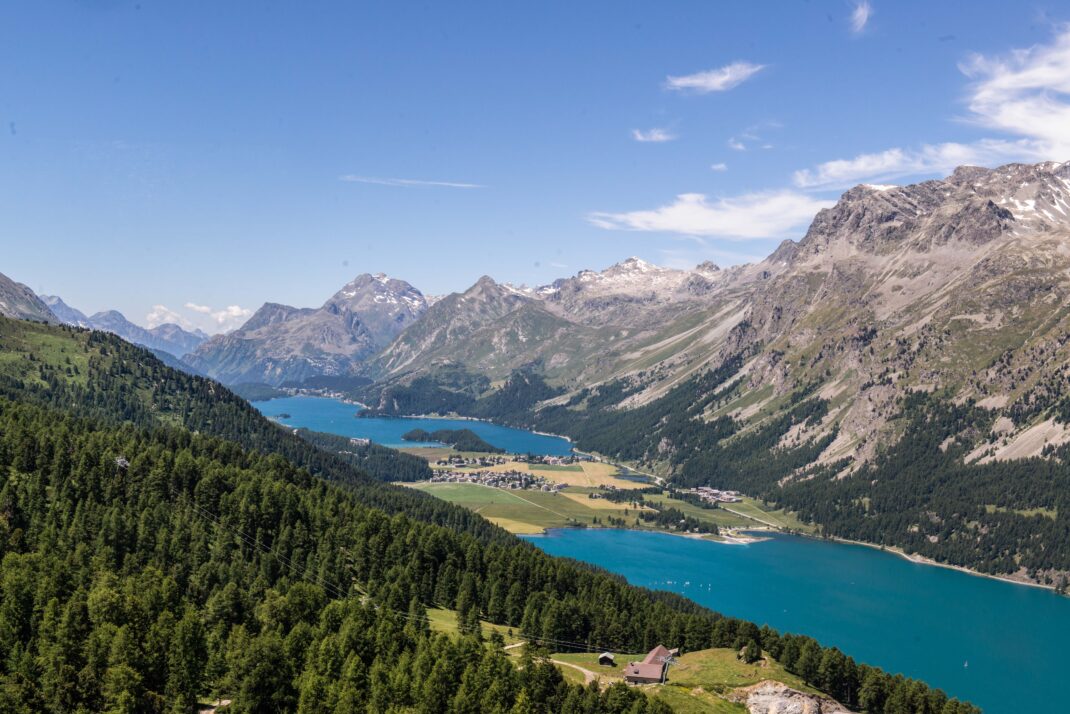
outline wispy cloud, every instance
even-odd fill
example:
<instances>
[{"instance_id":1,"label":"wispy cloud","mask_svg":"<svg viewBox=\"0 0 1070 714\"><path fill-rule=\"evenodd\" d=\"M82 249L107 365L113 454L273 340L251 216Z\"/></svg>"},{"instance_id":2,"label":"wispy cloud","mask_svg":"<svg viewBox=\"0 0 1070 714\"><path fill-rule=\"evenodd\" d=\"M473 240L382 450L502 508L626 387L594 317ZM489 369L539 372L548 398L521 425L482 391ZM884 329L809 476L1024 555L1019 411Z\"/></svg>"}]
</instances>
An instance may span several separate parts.
<instances>
[{"instance_id":1,"label":"wispy cloud","mask_svg":"<svg viewBox=\"0 0 1070 714\"><path fill-rule=\"evenodd\" d=\"M842 187L866 180L889 180L905 176L946 174L963 165L990 165L1022 158L1040 158L1034 153L1035 147L1029 142L997 140L990 139L971 143L952 142L922 146L916 149L893 148L878 152L858 155L852 158L825 162L813 168L796 171L793 176L795 184L802 188Z\"/></svg>"},{"instance_id":2,"label":"wispy cloud","mask_svg":"<svg viewBox=\"0 0 1070 714\"><path fill-rule=\"evenodd\" d=\"M1052 43L1014 51L1006 55L990 57L974 54L959 69L971 80L966 101L969 112L964 121L1010 135L1014 138L991 137L968 143L950 142L924 145L914 148L897 147L844 159L825 162L813 168L794 172L794 182L798 187L811 188L843 186L865 180L880 180L906 176L946 174L958 166L968 164L989 166L1012 161L1070 160L1070 26L1063 26Z\"/></svg>"},{"instance_id":3,"label":"wispy cloud","mask_svg":"<svg viewBox=\"0 0 1070 714\"><path fill-rule=\"evenodd\" d=\"M186 329L192 329L192 325L189 320L173 310L162 304L155 304L146 316L145 320L147 327L151 329L163 324L177 324Z\"/></svg>"},{"instance_id":4,"label":"wispy cloud","mask_svg":"<svg viewBox=\"0 0 1070 714\"><path fill-rule=\"evenodd\" d=\"M1032 139L1047 150L1051 158L1070 158L1070 64L1070 25L1063 25L1052 43L1014 51L1005 56L991 57L975 54L959 66L960 71L973 80L968 101L972 121L985 127Z\"/></svg>"},{"instance_id":5,"label":"wispy cloud","mask_svg":"<svg viewBox=\"0 0 1070 714\"><path fill-rule=\"evenodd\" d=\"M231 305L216 310L212 310L209 314L217 327L224 330L228 330L238 326L252 315L253 310L237 305Z\"/></svg>"},{"instance_id":6,"label":"wispy cloud","mask_svg":"<svg viewBox=\"0 0 1070 714\"><path fill-rule=\"evenodd\" d=\"M723 172L727 171L728 167L726 163L722 162L718 162L710 165L710 170L717 172Z\"/></svg>"},{"instance_id":7,"label":"wispy cloud","mask_svg":"<svg viewBox=\"0 0 1070 714\"><path fill-rule=\"evenodd\" d=\"M634 140L640 142L645 142L660 143L674 140L678 137L667 129L655 127L645 131L638 129L633 129L631 133Z\"/></svg>"},{"instance_id":8,"label":"wispy cloud","mask_svg":"<svg viewBox=\"0 0 1070 714\"><path fill-rule=\"evenodd\" d=\"M872 5L867 0L856 0L850 19L850 26L853 33L858 34L862 32L866 27L873 13Z\"/></svg>"},{"instance_id":9,"label":"wispy cloud","mask_svg":"<svg viewBox=\"0 0 1070 714\"><path fill-rule=\"evenodd\" d=\"M740 140L735 137L730 137L726 143L729 148L738 151L746 151L747 149L746 145Z\"/></svg>"},{"instance_id":10,"label":"wispy cloud","mask_svg":"<svg viewBox=\"0 0 1070 714\"><path fill-rule=\"evenodd\" d=\"M381 177L364 176L348 174L339 177L340 181L398 187L442 187L464 189L484 188L485 186L480 184L460 182Z\"/></svg>"},{"instance_id":11,"label":"wispy cloud","mask_svg":"<svg viewBox=\"0 0 1070 714\"><path fill-rule=\"evenodd\" d=\"M682 76L670 76L666 78L666 87L671 90L682 91L690 91L702 94L729 90L739 85L763 69L765 65L751 63L744 61L738 61L719 68Z\"/></svg>"},{"instance_id":12,"label":"wispy cloud","mask_svg":"<svg viewBox=\"0 0 1070 714\"><path fill-rule=\"evenodd\" d=\"M250 309L235 304L217 308L189 301L177 310L162 304L153 305L151 311L145 316L145 324L150 329L166 323L176 324L187 330L201 329L209 333L225 332L237 328L254 312Z\"/></svg>"},{"instance_id":13,"label":"wispy cloud","mask_svg":"<svg viewBox=\"0 0 1070 714\"><path fill-rule=\"evenodd\" d=\"M788 190L781 190L710 199L705 194L691 193L678 195L673 203L653 209L619 213L597 212L589 215L588 219L592 224L604 229L672 233L688 236L725 238L733 240L745 240L784 237L808 223L819 210L833 204L829 201L819 200L806 194Z\"/></svg>"}]
</instances>

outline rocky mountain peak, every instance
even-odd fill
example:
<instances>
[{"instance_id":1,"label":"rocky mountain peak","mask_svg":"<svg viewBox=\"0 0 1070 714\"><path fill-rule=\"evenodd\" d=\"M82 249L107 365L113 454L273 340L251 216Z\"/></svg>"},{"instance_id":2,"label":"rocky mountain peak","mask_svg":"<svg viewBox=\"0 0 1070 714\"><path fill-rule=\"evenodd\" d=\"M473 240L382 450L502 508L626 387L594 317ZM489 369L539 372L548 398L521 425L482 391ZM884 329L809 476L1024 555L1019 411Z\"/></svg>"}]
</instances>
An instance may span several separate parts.
<instances>
[{"instance_id":1,"label":"rocky mountain peak","mask_svg":"<svg viewBox=\"0 0 1070 714\"><path fill-rule=\"evenodd\" d=\"M853 253L882 255L905 248L925 252L937 246L951 243L977 247L999 239L1028 232L1070 229L1070 164L1047 162L1039 164L1010 164L994 169L971 166L958 167L947 179L927 181L907 186L859 185L845 192L834 206L818 213L794 257L805 259L832 252L842 255Z\"/></svg>"},{"instance_id":2,"label":"rocky mountain peak","mask_svg":"<svg viewBox=\"0 0 1070 714\"><path fill-rule=\"evenodd\" d=\"M715 274L721 272L721 269L718 265L711 261L708 260L696 265L695 272L703 274Z\"/></svg>"}]
</instances>

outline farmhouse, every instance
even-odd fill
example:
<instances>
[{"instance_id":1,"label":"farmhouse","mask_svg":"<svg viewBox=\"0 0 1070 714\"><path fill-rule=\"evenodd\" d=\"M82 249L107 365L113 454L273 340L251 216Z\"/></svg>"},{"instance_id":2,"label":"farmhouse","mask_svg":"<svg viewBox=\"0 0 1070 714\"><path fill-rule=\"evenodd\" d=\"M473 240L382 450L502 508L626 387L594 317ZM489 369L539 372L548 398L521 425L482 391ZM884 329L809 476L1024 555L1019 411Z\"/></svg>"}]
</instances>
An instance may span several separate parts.
<instances>
[{"instance_id":1,"label":"farmhouse","mask_svg":"<svg viewBox=\"0 0 1070 714\"><path fill-rule=\"evenodd\" d=\"M624 678L628 683L636 684L664 683L670 659L678 653L677 649L670 650L662 645L659 645L648 653L642 662L630 662L623 671Z\"/></svg>"}]
</instances>

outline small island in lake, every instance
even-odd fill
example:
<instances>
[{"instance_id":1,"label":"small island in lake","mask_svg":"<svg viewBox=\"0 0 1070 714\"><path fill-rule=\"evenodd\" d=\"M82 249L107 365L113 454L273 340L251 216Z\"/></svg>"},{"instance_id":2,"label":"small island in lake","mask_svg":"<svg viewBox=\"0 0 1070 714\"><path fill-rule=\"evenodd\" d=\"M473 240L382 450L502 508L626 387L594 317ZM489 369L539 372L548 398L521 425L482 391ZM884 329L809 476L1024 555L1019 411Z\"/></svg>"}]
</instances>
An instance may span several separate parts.
<instances>
[{"instance_id":1,"label":"small island in lake","mask_svg":"<svg viewBox=\"0 0 1070 714\"><path fill-rule=\"evenodd\" d=\"M468 452L495 453L504 453L504 450L487 442L470 429L451 430L447 429L436 430L431 432L418 428L404 433L401 438L406 441L425 442L437 442L448 445L459 451Z\"/></svg>"}]
</instances>

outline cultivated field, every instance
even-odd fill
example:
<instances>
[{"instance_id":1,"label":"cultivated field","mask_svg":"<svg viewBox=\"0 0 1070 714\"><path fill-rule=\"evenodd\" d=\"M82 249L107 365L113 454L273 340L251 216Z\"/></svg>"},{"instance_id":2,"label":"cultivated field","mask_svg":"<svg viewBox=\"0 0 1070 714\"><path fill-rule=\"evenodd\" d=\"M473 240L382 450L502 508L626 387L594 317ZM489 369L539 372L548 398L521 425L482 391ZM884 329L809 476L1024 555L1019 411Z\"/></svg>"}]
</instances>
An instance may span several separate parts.
<instances>
[{"instance_id":1,"label":"cultivated field","mask_svg":"<svg viewBox=\"0 0 1070 714\"><path fill-rule=\"evenodd\" d=\"M425 491L450 502L469 508L511 532L521 534L541 533L544 529L578 525L596 525L595 518L604 523L608 515L628 519L629 524L634 524L636 510L624 504L608 504L603 500L586 498L586 494L578 491L569 495L537 491L509 491L475 484L457 483L432 483L423 482L405 485Z\"/></svg>"}]
</instances>

